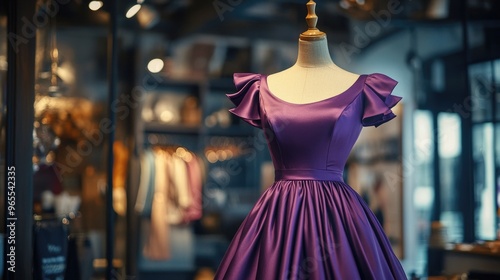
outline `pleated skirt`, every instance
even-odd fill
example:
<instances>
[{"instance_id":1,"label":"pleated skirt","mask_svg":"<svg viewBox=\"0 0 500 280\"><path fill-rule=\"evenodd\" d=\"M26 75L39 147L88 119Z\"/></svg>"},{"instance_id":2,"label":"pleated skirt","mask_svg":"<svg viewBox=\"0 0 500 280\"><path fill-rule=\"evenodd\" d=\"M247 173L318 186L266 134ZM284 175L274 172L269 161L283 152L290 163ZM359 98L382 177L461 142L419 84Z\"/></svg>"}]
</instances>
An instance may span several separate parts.
<instances>
[{"instance_id":1,"label":"pleated skirt","mask_svg":"<svg viewBox=\"0 0 500 280\"><path fill-rule=\"evenodd\" d=\"M378 221L361 197L349 185L339 181L282 180L276 182L264 192L243 222L234 237L216 273L215 280L265 280L298 279L323 280L344 279L348 280L365 279L385 280L390 279L407 279L404 271Z\"/></svg>"}]
</instances>

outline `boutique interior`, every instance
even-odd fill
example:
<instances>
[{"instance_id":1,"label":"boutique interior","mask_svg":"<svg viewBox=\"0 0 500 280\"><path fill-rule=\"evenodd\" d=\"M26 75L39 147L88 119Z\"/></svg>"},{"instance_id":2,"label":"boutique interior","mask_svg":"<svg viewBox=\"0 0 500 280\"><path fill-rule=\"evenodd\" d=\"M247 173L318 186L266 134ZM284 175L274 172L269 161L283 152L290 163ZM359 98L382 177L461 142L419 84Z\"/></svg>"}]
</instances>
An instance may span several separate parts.
<instances>
[{"instance_id":1,"label":"boutique interior","mask_svg":"<svg viewBox=\"0 0 500 280\"><path fill-rule=\"evenodd\" d=\"M0 15L0 136L1 218L4 251L0 267L4 279L14 279L10 272L12 257L9 237L15 238L16 279L212 279L237 229L265 190L273 183L275 173L263 130L251 126L229 112L234 106L225 95L236 92L233 73L273 74L292 66L296 62L299 35L308 29L306 0L101 0L2 1ZM364 128L349 156L344 171L344 180L359 194L377 217L409 279L500 279L500 81L500 2L493 0L317 0L316 4L317 28L326 33L331 57L336 65L355 74L382 73L399 82L393 93L403 99L393 110L397 118L377 128ZM161 203L152 198L159 188L171 195ZM16 216L15 228L9 219ZM154 172L160 167L168 172ZM15 188L9 183L15 177Z\"/></svg>"}]
</instances>

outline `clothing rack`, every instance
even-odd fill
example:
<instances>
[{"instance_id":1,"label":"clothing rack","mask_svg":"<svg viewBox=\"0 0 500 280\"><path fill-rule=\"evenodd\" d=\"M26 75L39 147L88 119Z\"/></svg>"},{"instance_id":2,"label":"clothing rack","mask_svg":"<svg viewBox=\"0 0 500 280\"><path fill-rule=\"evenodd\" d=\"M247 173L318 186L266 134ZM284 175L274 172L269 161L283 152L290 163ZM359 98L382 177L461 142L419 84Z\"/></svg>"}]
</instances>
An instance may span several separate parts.
<instances>
[{"instance_id":1,"label":"clothing rack","mask_svg":"<svg viewBox=\"0 0 500 280\"><path fill-rule=\"evenodd\" d=\"M148 145L144 150L141 161L141 178L135 208L141 218L140 242L142 248L138 263L139 270L150 271L156 271L160 270L165 272L182 271L188 272L193 270L195 266L195 240L192 225L193 221L201 218L202 202L203 168L200 158L192 151L179 143L170 142L167 138L161 136L157 138L149 137ZM166 218L169 224L164 223Z\"/></svg>"},{"instance_id":2,"label":"clothing rack","mask_svg":"<svg viewBox=\"0 0 500 280\"><path fill-rule=\"evenodd\" d=\"M145 133L145 140L143 146L143 148L158 146L181 146L186 148L192 151L199 151L199 145L200 147L199 139L196 137L186 139L185 135L181 136L161 133Z\"/></svg>"}]
</instances>

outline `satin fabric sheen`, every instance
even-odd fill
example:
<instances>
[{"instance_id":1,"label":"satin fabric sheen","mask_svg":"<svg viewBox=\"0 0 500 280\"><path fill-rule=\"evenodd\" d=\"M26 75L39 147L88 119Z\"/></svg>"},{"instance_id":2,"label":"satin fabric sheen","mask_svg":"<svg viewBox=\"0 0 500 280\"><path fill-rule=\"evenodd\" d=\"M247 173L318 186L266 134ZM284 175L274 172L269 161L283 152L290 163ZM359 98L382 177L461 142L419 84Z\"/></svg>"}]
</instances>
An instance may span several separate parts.
<instances>
[{"instance_id":1,"label":"satin fabric sheen","mask_svg":"<svg viewBox=\"0 0 500 280\"><path fill-rule=\"evenodd\" d=\"M230 111L251 125L262 129L265 134L275 169L275 183L265 191L239 228L232 241L216 273L215 279L240 280L319 279L407 279L405 273L377 219L359 195L343 181L342 174L347 158L363 126L378 126L396 117L391 110L402 98L390 94L398 82L382 74L361 75L348 90L330 98L305 104L294 104L281 99L270 92L267 83L267 76L249 73L236 73L233 78L238 92L227 95L236 106Z\"/></svg>"}]
</instances>

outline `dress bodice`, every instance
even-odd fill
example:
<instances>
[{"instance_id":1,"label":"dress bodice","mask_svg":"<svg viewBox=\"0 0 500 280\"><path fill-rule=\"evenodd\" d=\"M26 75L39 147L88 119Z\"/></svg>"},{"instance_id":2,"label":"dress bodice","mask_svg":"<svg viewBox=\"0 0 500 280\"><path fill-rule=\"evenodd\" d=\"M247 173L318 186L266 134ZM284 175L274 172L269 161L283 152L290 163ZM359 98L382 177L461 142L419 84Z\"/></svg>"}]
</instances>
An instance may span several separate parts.
<instances>
[{"instance_id":1,"label":"dress bodice","mask_svg":"<svg viewBox=\"0 0 500 280\"><path fill-rule=\"evenodd\" d=\"M303 104L290 103L274 95L269 89L267 82L267 76L259 74L243 73L236 73L233 78L238 92L226 95L237 106L229 111L255 127L261 128L266 138L275 169L276 180L325 180L342 181L342 172L348 156L361 131L363 126L378 126L394 118L395 114L391 110L402 98L390 94L398 82L387 76L380 74L361 75L349 89L337 95L320 101Z\"/></svg>"}]
</instances>

